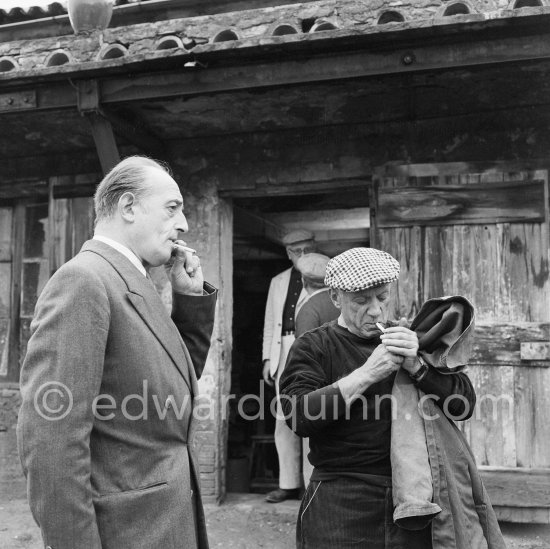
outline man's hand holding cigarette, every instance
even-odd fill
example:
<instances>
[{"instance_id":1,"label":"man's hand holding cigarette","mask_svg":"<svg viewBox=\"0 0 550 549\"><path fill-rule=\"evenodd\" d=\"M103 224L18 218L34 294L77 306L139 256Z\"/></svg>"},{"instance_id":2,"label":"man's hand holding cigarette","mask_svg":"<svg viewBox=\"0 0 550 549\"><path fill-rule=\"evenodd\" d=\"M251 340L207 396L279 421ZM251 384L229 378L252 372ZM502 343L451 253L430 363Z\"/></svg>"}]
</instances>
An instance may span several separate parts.
<instances>
[{"instance_id":1,"label":"man's hand holding cigarette","mask_svg":"<svg viewBox=\"0 0 550 549\"><path fill-rule=\"evenodd\" d=\"M187 295L203 295L203 287L204 279L202 270L200 264L200 260L193 249L186 246L186 243L182 240L178 240L174 242L174 248L175 252L173 265L170 272L172 287L174 292Z\"/></svg>"}]
</instances>

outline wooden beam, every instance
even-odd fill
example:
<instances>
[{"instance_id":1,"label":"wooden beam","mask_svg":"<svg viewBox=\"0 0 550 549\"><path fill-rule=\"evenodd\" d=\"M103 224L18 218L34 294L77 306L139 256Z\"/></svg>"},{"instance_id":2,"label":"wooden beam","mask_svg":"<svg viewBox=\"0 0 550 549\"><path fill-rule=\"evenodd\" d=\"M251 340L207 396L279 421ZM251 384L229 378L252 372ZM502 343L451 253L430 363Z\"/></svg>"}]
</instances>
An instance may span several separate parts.
<instances>
[{"instance_id":1,"label":"wooden beam","mask_svg":"<svg viewBox=\"0 0 550 549\"><path fill-rule=\"evenodd\" d=\"M158 60L141 59L133 63L124 58L119 67L109 65L108 70L98 61L76 72L71 68L55 67L60 70L48 78L67 78L67 83L57 81L39 86L40 75L30 74L26 84L14 83L15 87L37 87L36 110L76 107L74 92L69 79L87 77L101 78L100 93L102 105L226 92L245 89L257 89L397 74L456 70L520 64L524 65L532 61L550 60L550 43L547 31L537 27L517 36L517 30L498 21L499 35L479 32L465 36L459 34L441 35L438 41L426 36L426 29L418 29L414 36L405 31L388 34L340 36L317 42L309 37L298 42L265 44L266 40L237 48L217 50L210 45L196 47L191 54L183 53L164 60L164 71L149 72ZM202 68L188 68L184 66L186 59L199 61ZM346 51L338 51L339 44L345 40ZM124 74L108 76L118 71ZM412 56L412 63L405 62Z\"/></svg>"},{"instance_id":2,"label":"wooden beam","mask_svg":"<svg viewBox=\"0 0 550 549\"><path fill-rule=\"evenodd\" d=\"M526 182L521 181L492 184L431 186L419 187L411 186L379 189L379 208L377 212L377 223L380 228L412 226L421 226L523 222L540 222L545 220L544 202L545 196L544 183L539 180Z\"/></svg>"},{"instance_id":3,"label":"wooden beam","mask_svg":"<svg viewBox=\"0 0 550 549\"><path fill-rule=\"evenodd\" d=\"M244 89L253 89L384 75L459 69L497 65L508 65L550 59L550 43L545 32L542 36L510 36L493 39L472 38L471 42L432 43L424 44L420 42L411 44L405 49L399 43L392 46L389 52L387 42L383 50L373 51L329 52L307 53L307 59L297 51L292 59L278 55L276 61L272 60L235 66L217 65L208 66L208 54L203 61L206 68L157 75L139 75L122 82L120 78L106 79L101 84L101 97L104 104L147 99L225 92ZM414 63L404 65L404 55L414 54ZM194 51L194 57L201 62L200 51Z\"/></svg>"},{"instance_id":4,"label":"wooden beam","mask_svg":"<svg viewBox=\"0 0 550 549\"><path fill-rule=\"evenodd\" d=\"M488 467L480 466L480 472L491 500L494 505L518 508L543 508L550 512L550 469L509 468L503 467Z\"/></svg>"},{"instance_id":5,"label":"wooden beam","mask_svg":"<svg viewBox=\"0 0 550 549\"><path fill-rule=\"evenodd\" d=\"M513 161L497 160L434 163L414 164L406 164L395 162L389 162L379 167L377 171L381 177L396 177L400 178L421 177L433 177L456 176L462 174L480 174L507 173L527 171L533 171L539 169L546 169L550 164L550 159L522 159Z\"/></svg>"},{"instance_id":6,"label":"wooden beam","mask_svg":"<svg viewBox=\"0 0 550 549\"><path fill-rule=\"evenodd\" d=\"M324 181L297 181L290 183L250 186L246 188L224 188L222 181L219 193L221 197L245 198L264 197L268 194L272 196L302 195L315 194L327 194L336 191L342 192L360 190L368 192L370 184L370 178L367 173L365 178L353 179L332 179Z\"/></svg>"},{"instance_id":7,"label":"wooden beam","mask_svg":"<svg viewBox=\"0 0 550 549\"><path fill-rule=\"evenodd\" d=\"M521 508L510 506L493 505L494 510L498 521L501 522L517 523L536 524L550 524L550 509L543 507L537 507Z\"/></svg>"},{"instance_id":8,"label":"wooden beam","mask_svg":"<svg viewBox=\"0 0 550 549\"><path fill-rule=\"evenodd\" d=\"M277 224L258 214L248 212L242 208L234 206L234 227L235 233L242 233L270 241L283 246L282 239L287 231L284 226Z\"/></svg>"},{"instance_id":9,"label":"wooden beam","mask_svg":"<svg viewBox=\"0 0 550 549\"><path fill-rule=\"evenodd\" d=\"M279 225L283 225L289 230L301 228L306 228L314 232L319 231L326 233L330 231L344 231L369 228L369 208L362 207L360 208L336 209L329 210L325 209L298 211L290 211L274 213L266 213L264 217ZM368 193L368 186L364 191Z\"/></svg>"},{"instance_id":10,"label":"wooden beam","mask_svg":"<svg viewBox=\"0 0 550 549\"><path fill-rule=\"evenodd\" d=\"M103 173L105 174L113 168L120 161L120 157L111 123L98 112L90 112L85 115L90 125Z\"/></svg>"},{"instance_id":11,"label":"wooden beam","mask_svg":"<svg viewBox=\"0 0 550 549\"><path fill-rule=\"evenodd\" d=\"M521 344L525 342L535 343L533 342L546 343L550 342L550 323L520 322L498 324L494 323L476 323L473 349L470 365L508 366L525 367L550 367L550 360L530 360L522 359L521 352Z\"/></svg>"},{"instance_id":12,"label":"wooden beam","mask_svg":"<svg viewBox=\"0 0 550 549\"><path fill-rule=\"evenodd\" d=\"M78 109L83 116L85 116L90 124L92 133L102 168L104 175L119 162L120 158L112 126L110 122L103 114L100 109L100 94L98 80L86 80L78 83L77 88L77 101Z\"/></svg>"}]
</instances>

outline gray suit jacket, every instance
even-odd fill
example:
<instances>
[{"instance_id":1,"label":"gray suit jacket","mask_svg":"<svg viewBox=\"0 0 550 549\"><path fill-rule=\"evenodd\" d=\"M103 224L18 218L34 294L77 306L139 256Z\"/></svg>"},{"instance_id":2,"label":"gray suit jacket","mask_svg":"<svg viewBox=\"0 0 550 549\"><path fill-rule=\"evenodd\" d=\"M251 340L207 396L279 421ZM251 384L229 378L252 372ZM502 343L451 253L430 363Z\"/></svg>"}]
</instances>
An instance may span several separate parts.
<instances>
[{"instance_id":1,"label":"gray suit jacket","mask_svg":"<svg viewBox=\"0 0 550 549\"><path fill-rule=\"evenodd\" d=\"M21 374L22 405L18 425L18 439L20 455L28 483L28 495L32 512L41 529L45 544L53 549L178 549L208 546L198 482L198 468L187 441L192 423L192 401L197 392L197 377L204 367L213 326L216 290L205 283L206 296L175 295L171 319L153 285L123 255L102 242L92 240L85 243L80 253L56 272L47 284L38 301L27 353Z\"/></svg>"}]
</instances>

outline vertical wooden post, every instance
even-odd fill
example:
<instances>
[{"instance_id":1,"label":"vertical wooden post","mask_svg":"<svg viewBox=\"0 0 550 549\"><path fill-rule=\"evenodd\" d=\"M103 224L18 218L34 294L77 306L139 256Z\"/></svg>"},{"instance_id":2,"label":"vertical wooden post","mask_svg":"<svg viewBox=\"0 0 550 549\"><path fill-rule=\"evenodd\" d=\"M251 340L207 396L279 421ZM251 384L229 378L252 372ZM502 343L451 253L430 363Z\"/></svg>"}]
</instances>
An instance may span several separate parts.
<instances>
[{"instance_id":1,"label":"vertical wooden post","mask_svg":"<svg viewBox=\"0 0 550 549\"><path fill-rule=\"evenodd\" d=\"M50 275L51 277L57 268L56 261L55 245L56 241L55 236L55 214L54 191L54 187L57 181L57 177L49 177L48 184L48 241L46 244L48 248L48 266Z\"/></svg>"},{"instance_id":2,"label":"vertical wooden post","mask_svg":"<svg viewBox=\"0 0 550 549\"><path fill-rule=\"evenodd\" d=\"M369 198L370 220L370 227L369 231L370 241L369 246L375 248L379 246L379 240L377 219L378 205L378 194L381 177L377 169L377 171L373 177L371 185L369 189Z\"/></svg>"},{"instance_id":3,"label":"vertical wooden post","mask_svg":"<svg viewBox=\"0 0 550 549\"><path fill-rule=\"evenodd\" d=\"M548 178L548 170L544 170L542 174L544 182L544 225L542 237L543 241L542 243L546 254L546 258L547 264L550 264L550 190L550 186Z\"/></svg>"},{"instance_id":4,"label":"vertical wooden post","mask_svg":"<svg viewBox=\"0 0 550 549\"><path fill-rule=\"evenodd\" d=\"M26 210L24 202L18 202L14 208L12 236L12 266L11 299L10 324L8 348L8 364L7 381L19 382L20 364L20 332L21 324L20 320L21 310L21 297L22 277L25 234L25 218Z\"/></svg>"},{"instance_id":5,"label":"vertical wooden post","mask_svg":"<svg viewBox=\"0 0 550 549\"><path fill-rule=\"evenodd\" d=\"M218 404L219 414L217 420L218 427L217 440L216 464L218 472L216 482L216 499L219 503L225 498L226 490L227 444L229 427L227 422L224 418L228 410L223 408L227 405L228 394L231 383L232 353L233 285L233 225L234 221L233 202L229 200L219 199L219 285L220 291L218 320L220 328L219 334L220 346L220 355L218 365L218 384L216 397Z\"/></svg>"}]
</instances>

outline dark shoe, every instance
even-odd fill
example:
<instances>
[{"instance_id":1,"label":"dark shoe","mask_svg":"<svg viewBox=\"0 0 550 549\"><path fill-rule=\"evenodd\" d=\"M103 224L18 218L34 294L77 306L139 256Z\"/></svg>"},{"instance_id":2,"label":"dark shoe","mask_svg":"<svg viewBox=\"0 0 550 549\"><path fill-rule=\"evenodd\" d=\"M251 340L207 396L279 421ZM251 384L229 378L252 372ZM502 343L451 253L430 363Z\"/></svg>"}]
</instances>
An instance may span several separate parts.
<instances>
[{"instance_id":1,"label":"dark shoe","mask_svg":"<svg viewBox=\"0 0 550 549\"><path fill-rule=\"evenodd\" d=\"M278 503L284 501L288 499L300 499L300 490L299 488L288 490L279 488L272 491L267 494L265 500L270 503Z\"/></svg>"}]
</instances>

